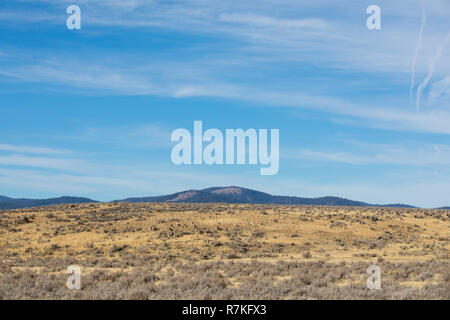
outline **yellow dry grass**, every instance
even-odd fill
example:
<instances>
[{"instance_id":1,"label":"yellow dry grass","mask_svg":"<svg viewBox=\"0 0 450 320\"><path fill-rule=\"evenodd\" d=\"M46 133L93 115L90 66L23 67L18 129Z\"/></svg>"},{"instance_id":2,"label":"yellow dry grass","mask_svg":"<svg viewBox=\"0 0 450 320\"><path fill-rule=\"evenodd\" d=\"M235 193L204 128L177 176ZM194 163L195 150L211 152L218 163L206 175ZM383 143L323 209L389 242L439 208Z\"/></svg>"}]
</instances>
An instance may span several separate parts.
<instances>
[{"instance_id":1,"label":"yellow dry grass","mask_svg":"<svg viewBox=\"0 0 450 320\"><path fill-rule=\"evenodd\" d=\"M69 258L82 266L84 261L90 261L83 271L89 273L100 270L132 274L134 261L144 257L148 260L172 260L197 263L218 262L260 263L295 262L326 262L337 266L347 263L381 264L385 262L396 263L449 262L450 236L450 211L440 210L359 207L286 206L270 205L142 203L138 204L118 203L97 203L93 204L65 205L5 211L0 211L0 275L5 271L18 273L31 272L38 274L63 273L66 266L48 268L44 261L62 261ZM448 276L441 272L430 276L411 273L406 277L390 267L387 276L393 279L401 279L399 285L419 289L427 285L448 283ZM173 277L179 276L184 270L175 270L167 264L155 274L162 279L155 282L156 286L168 285ZM364 285L367 275L359 272L335 282L336 287ZM227 278L228 288L237 289L246 283L240 274L227 276L219 272L217 276ZM275 286L282 286L292 281L292 275L282 274L271 279ZM123 266L101 266L91 261L125 261Z\"/></svg>"},{"instance_id":2,"label":"yellow dry grass","mask_svg":"<svg viewBox=\"0 0 450 320\"><path fill-rule=\"evenodd\" d=\"M109 204L96 204L71 205L12 211L1 213L0 241L2 252L13 252L23 258L38 254L43 255L88 257L95 254L113 256L114 247L126 247L129 252L159 255L171 255L184 259L208 260L213 259L259 259L263 260L280 259L313 260L323 259L330 262L355 261L378 257L391 261L422 261L435 258L448 259L450 244L450 223L448 212L417 209L362 208L297 206L237 205L208 204L204 205L180 204Z\"/></svg>"}]
</instances>

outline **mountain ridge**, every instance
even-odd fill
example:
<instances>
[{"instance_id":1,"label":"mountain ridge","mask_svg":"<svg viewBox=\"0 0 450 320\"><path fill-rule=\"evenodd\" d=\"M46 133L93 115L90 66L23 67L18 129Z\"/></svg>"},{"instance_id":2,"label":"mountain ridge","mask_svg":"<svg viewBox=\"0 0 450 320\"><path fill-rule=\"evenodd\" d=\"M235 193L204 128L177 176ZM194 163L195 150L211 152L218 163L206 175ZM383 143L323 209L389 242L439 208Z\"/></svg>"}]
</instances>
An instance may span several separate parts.
<instances>
[{"instance_id":1,"label":"mountain ridge","mask_svg":"<svg viewBox=\"0 0 450 320\"><path fill-rule=\"evenodd\" d=\"M234 186L228 187L213 187L200 190L189 190L167 195L150 197L134 198L129 198L113 201L116 202L175 202L198 203L209 203L213 202L222 203L264 204L308 205L348 206L366 206L389 207L416 208L406 204L396 204L378 205L336 197L329 196L314 198L307 198L291 196L280 196L245 188Z\"/></svg>"},{"instance_id":2,"label":"mountain ridge","mask_svg":"<svg viewBox=\"0 0 450 320\"><path fill-rule=\"evenodd\" d=\"M145 197L135 197L111 201L112 202L128 202L133 203L148 202L187 203L218 203L241 204L268 204L291 205L348 206L363 207L361 206L376 207L413 208L417 208L407 204L372 204L339 197L329 196L310 198L291 196L272 195L268 193L246 188L235 186L228 186L226 187L214 187L198 190L193 189L166 195ZM15 209L61 204L69 204L94 203L99 202L88 198L64 196L56 198L44 199L29 199L23 198L17 199L4 196L0 196L0 210ZM435 209L450 210L450 207L445 206Z\"/></svg>"},{"instance_id":3,"label":"mountain ridge","mask_svg":"<svg viewBox=\"0 0 450 320\"><path fill-rule=\"evenodd\" d=\"M55 198L43 199L38 199L16 198L11 198L0 196L0 210L6 210L27 208L59 204L70 204L89 203L93 203L98 202L88 198L64 196Z\"/></svg>"}]
</instances>

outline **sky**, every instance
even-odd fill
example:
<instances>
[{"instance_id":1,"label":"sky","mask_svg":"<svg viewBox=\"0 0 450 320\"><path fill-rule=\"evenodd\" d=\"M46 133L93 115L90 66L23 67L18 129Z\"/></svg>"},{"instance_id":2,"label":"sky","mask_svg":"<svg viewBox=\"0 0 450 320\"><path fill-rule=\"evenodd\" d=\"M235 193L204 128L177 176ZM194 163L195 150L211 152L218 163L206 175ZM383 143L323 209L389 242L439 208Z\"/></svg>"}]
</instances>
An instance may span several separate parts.
<instances>
[{"instance_id":1,"label":"sky","mask_svg":"<svg viewBox=\"0 0 450 320\"><path fill-rule=\"evenodd\" d=\"M406 203L423 207L450 206L450 2L446 0L338 0L297 1L275 0L218 1L214 0L168 1L146 0L2 0L0 4L0 195L12 197L45 198L65 195L82 196L104 201L133 197L158 195L214 186L241 186L275 194L307 197L336 196L372 203ZM280 129L280 163L277 175L260 176L260 165L174 165L171 160L171 132L180 127L192 131L195 120L203 122L204 129ZM368 30L366 7L375 4L381 8L381 30ZM81 8L81 30L68 30L66 7L74 4Z\"/></svg>"}]
</instances>

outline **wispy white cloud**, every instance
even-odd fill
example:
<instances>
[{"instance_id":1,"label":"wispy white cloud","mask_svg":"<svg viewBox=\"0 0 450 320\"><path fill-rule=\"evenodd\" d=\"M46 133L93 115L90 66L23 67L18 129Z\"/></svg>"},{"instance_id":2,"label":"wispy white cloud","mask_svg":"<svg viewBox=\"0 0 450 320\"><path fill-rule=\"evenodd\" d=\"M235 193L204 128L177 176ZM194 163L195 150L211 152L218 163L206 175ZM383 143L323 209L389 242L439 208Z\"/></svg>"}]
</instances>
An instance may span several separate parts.
<instances>
[{"instance_id":1,"label":"wispy white cloud","mask_svg":"<svg viewBox=\"0 0 450 320\"><path fill-rule=\"evenodd\" d=\"M315 110L331 114L366 119L371 126L387 129L450 134L450 112L443 109L439 110L429 110L416 113L408 109L404 110L398 106L378 105L347 101L338 98L308 94L300 90L292 91L282 90L274 91L274 89L256 85L252 86L222 83L214 76L209 75L205 65L197 65L198 71L183 73L183 66L177 65L170 68L160 64L147 67L142 65L138 69L119 65L114 66L102 65L86 62L82 63L76 60L67 63L51 60L44 60L41 65L17 66L12 70L6 70L13 73L24 81L30 82L49 83L87 90L112 94L150 95L171 96L176 98L197 97L217 97L250 101L266 106L297 108ZM448 86L448 79L444 78L441 82L433 84L430 97L435 99L444 93Z\"/></svg>"},{"instance_id":2,"label":"wispy white cloud","mask_svg":"<svg viewBox=\"0 0 450 320\"><path fill-rule=\"evenodd\" d=\"M358 72L358 81L365 82L367 76L382 72L394 77L403 72L410 72L409 62L417 39L411 32L410 23L416 23L421 8L390 3L383 5L383 11L397 17L399 22L390 27L389 32L372 32L368 38L365 28L357 28L353 20L344 18L359 12L355 8L344 9L333 6L333 1L320 1L296 3L283 2L284 7L273 1L262 1L266 5L256 6L256 2L212 2L199 0L190 2L178 1L167 3L137 0L125 3L118 1L82 1L88 25L102 19L105 26L120 23L125 27L138 27L144 23L153 24L183 32L214 34L236 44L230 52L210 54L211 47L206 48L205 59L202 55L177 59L154 59L135 55L131 58L117 53L109 53L99 61L97 51L76 58L69 53L62 51L49 54L36 52L28 58L20 55L20 63L12 64L8 61L1 66L2 74L13 75L15 80L31 83L52 84L46 90L59 86L92 94L157 95L181 98L197 96L247 100L265 105L311 109L330 114L365 119L372 127L423 132L450 133L448 122L450 115L444 108L429 108L427 112L413 113L402 105L387 101L384 105L367 104L333 97L333 94L315 93L302 86L309 81L298 76L274 81L279 87L267 87L272 73L262 71L260 64L268 62L282 64L272 69L277 72L286 68L288 62L302 61L313 67L320 67L329 70L344 70L349 73ZM426 63L434 54L432 44L445 32L430 23L427 27L428 32L423 34L422 49L414 64L417 75L426 71ZM433 74L442 78L450 74L450 65L447 55L441 54L439 68L435 65ZM427 13L441 17L448 6L445 2L438 1L427 5ZM432 84L428 102L432 103L445 92L445 81ZM344 80L337 84L331 76L328 82L324 81L324 88L333 87L337 93L347 85ZM248 76L246 71L265 81L240 83L242 77ZM423 89L429 85L428 76L420 87L418 96L420 101ZM323 12L323 8L330 8L337 11L332 15ZM292 82L303 80L297 88L292 88ZM46 1L54 6L62 2Z\"/></svg>"},{"instance_id":3,"label":"wispy white cloud","mask_svg":"<svg viewBox=\"0 0 450 320\"><path fill-rule=\"evenodd\" d=\"M64 20L65 14L58 15L60 16L45 11L28 9L27 12L16 10L2 10L0 13L0 21L3 21L11 23L15 23L19 22L26 23L49 23L54 24Z\"/></svg>"},{"instance_id":4,"label":"wispy white cloud","mask_svg":"<svg viewBox=\"0 0 450 320\"><path fill-rule=\"evenodd\" d=\"M410 96L410 104L412 107L413 103L413 91L415 84L415 76L417 60L418 55L420 47L421 47L424 28L426 23L426 13L424 8L423 7L423 0L422 3L422 18L418 38L413 57L411 69L411 75Z\"/></svg>"},{"instance_id":5,"label":"wispy white cloud","mask_svg":"<svg viewBox=\"0 0 450 320\"><path fill-rule=\"evenodd\" d=\"M416 109L419 110L421 105L421 98L423 90L427 87L432 77L435 72L436 64L439 60L446 45L450 40L450 31L441 43L440 41L435 54L431 60L427 76L425 78L420 84L418 87L416 97Z\"/></svg>"},{"instance_id":6,"label":"wispy white cloud","mask_svg":"<svg viewBox=\"0 0 450 320\"><path fill-rule=\"evenodd\" d=\"M70 158L60 158L42 157L30 156L18 154L12 154L8 155L0 155L0 165L32 167L60 170L69 170L78 172L82 172L88 170L93 170L95 167L95 165L83 160Z\"/></svg>"},{"instance_id":7,"label":"wispy white cloud","mask_svg":"<svg viewBox=\"0 0 450 320\"><path fill-rule=\"evenodd\" d=\"M304 59L306 54L319 63L332 63L333 67L355 68L379 72L409 72L411 67L408 62L416 40L411 33L410 22L416 19L416 7L406 0L384 3L382 10L396 17L391 24L389 32L378 34L372 33L369 38L364 27L364 19L359 20L362 11L358 1L352 1L357 5L337 6L334 1L305 1L299 2L266 0L246 2L205 0L160 2L154 1L136 0L132 1L80 1L83 11L84 32L100 32L96 26L115 26L136 28L159 27L186 33L211 34L215 36L238 39L247 43L244 50L252 50L252 55L261 52L276 52L272 57L283 61ZM434 39L442 35L444 31L431 25L422 54L427 58L433 54L428 48ZM427 5L427 10L434 16L442 17L449 7L444 1L435 1ZM63 12L60 5L67 5L71 1L47 1L50 5L44 14ZM30 15L20 11L16 16L17 21L40 15ZM418 71L426 70L423 58L417 61ZM61 16L53 22L60 23Z\"/></svg>"},{"instance_id":8,"label":"wispy white cloud","mask_svg":"<svg viewBox=\"0 0 450 320\"><path fill-rule=\"evenodd\" d=\"M24 192L28 191L34 193L38 190L41 192L49 192L58 196L65 195L75 195L86 196L90 194L98 194L105 191L111 192L112 191L117 192L121 189L125 189L131 192L150 187L152 183L149 181L145 184L141 181L124 177L113 177L105 175L79 175L72 173L58 173L32 169L0 168L0 181L2 185L7 185L10 190L16 188ZM28 196L25 192L22 196Z\"/></svg>"},{"instance_id":9,"label":"wispy white cloud","mask_svg":"<svg viewBox=\"0 0 450 320\"><path fill-rule=\"evenodd\" d=\"M218 17L218 21L234 23L240 23L249 25L253 26L264 27L278 28L309 29L323 29L331 27L327 21L323 19L290 19L276 18L268 16L252 14L232 13L234 14L220 14Z\"/></svg>"},{"instance_id":10,"label":"wispy white cloud","mask_svg":"<svg viewBox=\"0 0 450 320\"><path fill-rule=\"evenodd\" d=\"M306 1L301 3L265 1L258 2L184 1L176 1L168 3L141 0L127 1L85 1L79 2L83 9L86 28L82 32L100 32L95 26L110 26L135 27L156 26L184 32L199 34L207 33L227 40L238 41L231 52L220 56L222 60L228 62L228 69L210 58L204 62L201 55L195 60L183 57L183 61L165 60L154 60L143 64L144 58L132 59L113 53L99 61L97 53L76 58L66 52L52 53L52 59L29 57L35 63L28 63L24 59L17 65L9 66L5 64L1 69L4 74L13 75L23 81L60 84L73 88L91 89L97 93L156 95L167 95L176 97L221 95L229 86L223 78L232 74L239 78L241 67L250 63L256 72L260 71L257 66L261 61L281 63L303 61L310 65L361 73L361 82L369 74L382 72L397 77L399 73L410 72L409 60L417 41L411 32L410 23L416 23L420 10L406 1L383 4L383 10L396 18L388 32L371 33L368 37L363 23L356 25L355 19L347 19L358 13L357 9L350 6L343 8L335 6L332 1ZM427 62L435 53L432 48L437 39L446 32L429 23L427 35L423 34L423 44L420 57L414 59L414 69L418 73L426 72ZM426 6L430 15L441 17L449 5L443 1L436 1ZM435 70L441 77L450 73L450 64L447 56L443 55L440 67ZM61 4L65 5L71 1L44 1L58 8L49 7L49 12L59 12ZM333 15L324 12L324 8L334 11ZM252 91L257 91L256 84Z\"/></svg>"},{"instance_id":11,"label":"wispy white cloud","mask_svg":"<svg viewBox=\"0 0 450 320\"><path fill-rule=\"evenodd\" d=\"M5 151L21 153L30 154L42 154L61 155L68 154L72 153L72 151L65 149L59 149L42 147L30 146L21 145L1 144L0 142L0 151Z\"/></svg>"},{"instance_id":12,"label":"wispy white cloud","mask_svg":"<svg viewBox=\"0 0 450 320\"><path fill-rule=\"evenodd\" d=\"M59 149L36 146L31 146L0 144L0 166L11 168L32 168L62 172L70 172L74 174L91 174L95 172L100 173L110 172L118 169L121 167L108 164L104 161L96 160L92 154L76 152L68 149Z\"/></svg>"},{"instance_id":13,"label":"wispy white cloud","mask_svg":"<svg viewBox=\"0 0 450 320\"><path fill-rule=\"evenodd\" d=\"M83 128L78 131L56 137L58 140L75 141L79 141L98 144L114 145L115 147L126 148L161 148L165 149L171 147L172 143L170 139L171 134L171 130L165 126L158 123L148 123L150 124L145 124L130 126L90 127Z\"/></svg>"},{"instance_id":14,"label":"wispy white cloud","mask_svg":"<svg viewBox=\"0 0 450 320\"><path fill-rule=\"evenodd\" d=\"M427 104L429 105L433 103L439 98L443 95L446 94L450 93L450 76L447 76L440 80L435 82L432 86L429 95Z\"/></svg>"},{"instance_id":15,"label":"wispy white cloud","mask_svg":"<svg viewBox=\"0 0 450 320\"><path fill-rule=\"evenodd\" d=\"M340 115L364 119L373 127L394 130L450 134L450 128L448 124L450 120L450 112L441 110L429 111L417 113L410 110L404 110L394 107L376 105L369 103L358 103L347 101L332 97L322 96L314 96L299 92L271 92L270 89L265 90L257 90L254 88L246 88L242 86L198 86L194 87L185 87L176 92L176 96L186 97L191 96L218 96L233 99L239 99L256 102L262 105L305 109L314 110L336 115Z\"/></svg>"},{"instance_id":16,"label":"wispy white cloud","mask_svg":"<svg viewBox=\"0 0 450 320\"><path fill-rule=\"evenodd\" d=\"M424 145L418 148L418 146L406 148L404 144L393 145L371 144L364 144L366 148L347 152L341 152L321 151L301 149L299 150L292 150L284 155L288 158L293 158L324 162L341 163L355 165L391 164L405 166L416 166L420 167L429 166L447 166L450 161L450 146L444 145ZM360 148L363 144L359 143L357 144ZM372 150L367 150L369 146Z\"/></svg>"},{"instance_id":17,"label":"wispy white cloud","mask_svg":"<svg viewBox=\"0 0 450 320\"><path fill-rule=\"evenodd\" d=\"M79 63L69 63L64 64L54 61L36 65L30 65L16 66L14 72L16 78L19 78L26 82L31 82L50 83L87 89L96 89L117 94L122 94L147 95L160 93L161 87L157 87L148 79L128 71L123 70L119 67L110 67L103 65L95 64L95 65Z\"/></svg>"}]
</instances>

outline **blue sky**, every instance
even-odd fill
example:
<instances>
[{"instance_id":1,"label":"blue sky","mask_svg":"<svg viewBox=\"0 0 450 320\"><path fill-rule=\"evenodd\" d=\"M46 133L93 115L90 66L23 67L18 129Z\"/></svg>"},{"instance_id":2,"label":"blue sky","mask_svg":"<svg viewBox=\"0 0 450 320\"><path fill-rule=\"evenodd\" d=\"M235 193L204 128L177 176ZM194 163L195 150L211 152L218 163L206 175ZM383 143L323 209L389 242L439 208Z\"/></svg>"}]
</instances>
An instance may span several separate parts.
<instances>
[{"instance_id":1,"label":"blue sky","mask_svg":"<svg viewBox=\"0 0 450 320\"><path fill-rule=\"evenodd\" d=\"M1 0L0 9L0 194L13 197L47 197L65 195L79 195L101 200L162 194L212 186L238 185L277 194L313 197L333 195L374 203L402 202L425 207L449 206L450 176L450 4L447 0L417 1L395 0L233 1L79 0ZM204 128L269 128L280 129L280 170L276 176L259 176L259 166L175 166L170 159L172 130L179 128L193 129L193 120L202 120ZM366 26L366 8L372 4L380 5L382 15L382 29L369 31ZM82 30L68 30L66 8L72 4L80 5L82 15Z\"/></svg>"}]
</instances>

